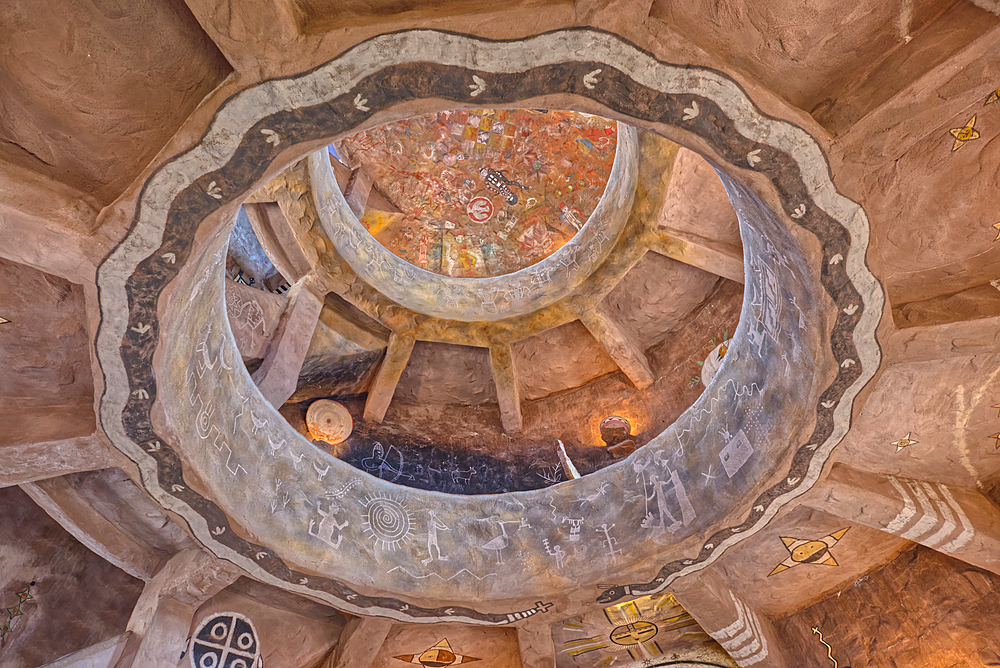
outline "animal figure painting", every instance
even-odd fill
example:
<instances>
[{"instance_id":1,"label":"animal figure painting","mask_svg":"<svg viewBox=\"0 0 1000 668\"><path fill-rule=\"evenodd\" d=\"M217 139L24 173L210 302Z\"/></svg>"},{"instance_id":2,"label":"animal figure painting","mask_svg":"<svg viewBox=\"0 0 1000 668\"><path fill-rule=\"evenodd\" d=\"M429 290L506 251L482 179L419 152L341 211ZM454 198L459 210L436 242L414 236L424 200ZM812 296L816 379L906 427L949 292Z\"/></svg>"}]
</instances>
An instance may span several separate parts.
<instances>
[{"instance_id":1,"label":"animal figure painting","mask_svg":"<svg viewBox=\"0 0 1000 668\"><path fill-rule=\"evenodd\" d=\"M613 121L576 112L493 109L448 111L399 121L353 135L339 143L339 152L351 165L367 171L380 198L369 198L369 205L361 219L371 234L394 254L423 269L448 276L478 278L507 274L534 264L558 250L578 232L597 205L610 175L617 146L617 126Z\"/></svg>"}]
</instances>

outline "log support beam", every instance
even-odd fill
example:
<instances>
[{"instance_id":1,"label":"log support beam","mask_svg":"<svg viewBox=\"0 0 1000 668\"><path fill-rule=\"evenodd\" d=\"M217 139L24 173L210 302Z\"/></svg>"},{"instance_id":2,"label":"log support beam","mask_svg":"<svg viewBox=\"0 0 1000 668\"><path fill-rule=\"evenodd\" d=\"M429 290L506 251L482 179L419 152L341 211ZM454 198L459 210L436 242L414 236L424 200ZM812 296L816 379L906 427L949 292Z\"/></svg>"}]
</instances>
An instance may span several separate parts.
<instances>
[{"instance_id":1,"label":"log support beam","mask_svg":"<svg viewBox=\"0 0 1000 668\"><path fill-rule=\"evenodd\" d=\"M777 636L770 620L755 610L753 603L743 592L733 589L729 583L712 570L707 569L692 577L688 577L677 581L671 590L677 601L712 638L716 640L740 668L791 668L802 662L791 662L785 655L785 642Z\"/></svg>"},{"instance_id":2,"label":"log support beam","mask_svg":"<svg viewBox=\"0 0 1000 668\"><path fill-rule=\"evenodd\" d=\"M517 628L517 639L520 652L521 664L522 668L555 668L556 664L555 648L552 637L550 624L531 624Z\"/></svg>"},{"instance_id":3,"label":"log support beam","mask_svg":"<svg viewBox=\"0 0 1000 668\"><path fill-rule=\"evenodd\" d=\"M102 439L97 431L94 434L39 442L0 446L0 488L52 478L78 472L95 470L117 466L119 461Z\"/></svg>"},{"instance_id":4,"label":"log support beam","mask_svg":"<svg viewBox=\"0 0 1000 668\"><path fill-rule=\"evenodd\" d=\"M386 639L393 622L389 619L376 617L352 618L346 624L336 648L324 664L322 668L368 668L372 663L376 654Z\"/></svg>"},{"instance_id":5,"label":"log support beam","mask_svg":"<svg viewBox=\"0 0 1000 668\"><path fill-rule=\"evenodd\" d=\"M368 393L364 411L364 419L368 421L381 422L385 415L400 378L407 365L415 343L414 337L393 332L390 337L384 358Z\"/></svg>"},{"instance_id":6,"label":"log support beam","mask_svg":"<svg viewBox=\"0 0 1000 668\"><path fill-rule=\"evenodd\" d=\"M629 335L613 317L606 313L599 307L581 314L580 319L583 324L636 387L640 390L644 390L654 383L654 377L647 358L640 344Z\"/></svg>"},{"instance_id":7,"label":"log support beam","mask_svg":"<svg viewBox=\"0 0 1000 668\"><path fill-rule=\"evenodd\" d=\"M923 480L918 480L857 470L844 465L835 465L819 493L804 500L809 506L923 545L975 566L1000 575L1000 512L994 504L977 490Z\"/></svg>"},{"instance_id":8,"label":"log support beam","mask_svg":"<svg viewBox=\"0 0 1000 668\"><path fill-rule=\"evenodd\" d=\"M323 307L323 300L311 292L308 277L299 281L290 289L287 303L268 345L262 365L251 375L264 397L277 409L295 393L300 371L313 336Z\"/></svg>"},{"instance_id":9,"label":"log support beam","mask_svg":"<svg viewBox=\"0 0 1000 668\"><path fill-rule=\"evenodd\" d=\"M517 372L515 366L511 346L507 343L498 343L490 346L489 352L492 374L494 381L503 429L507 433L515 433L521 430L523 423L521 411Z\"/></svg>"},{"instance_id":10,"label":"log support beam","mask_svg":"<svg viewBox=\"0 0 1000 668\"><path fill-rule=\"evenodd\" d=\"M662 230L658 234L651 235L651 250L676 260L714 274L744 284L744 256L739 248L720 242L674 231Z\"/></svg>"},{"instance_id":11,"label":"log support beam","mask_svg":"<svg viewBox=\"0 0 1000 668\"><path fill-rule=\"evenodd\" d=\"M114 668L142 668L154 666L175 666L180 659L197 609L205 602L237 579L242 571L229 562L220 561L199 547L193 547L177 553L169 559L146 585L134 609L126 630L131 632L120 657Z\"/></svg>"}]
</instances>

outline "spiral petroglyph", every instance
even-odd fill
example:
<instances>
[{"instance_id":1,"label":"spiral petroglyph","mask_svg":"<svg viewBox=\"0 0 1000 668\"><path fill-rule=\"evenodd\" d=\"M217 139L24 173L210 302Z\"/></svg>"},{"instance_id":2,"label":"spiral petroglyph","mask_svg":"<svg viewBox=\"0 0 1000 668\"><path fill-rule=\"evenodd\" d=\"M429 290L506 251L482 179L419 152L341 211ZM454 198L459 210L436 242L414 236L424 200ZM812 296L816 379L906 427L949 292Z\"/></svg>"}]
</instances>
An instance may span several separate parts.
<instances>
[{"instance_id":1,"label":"spiral petroglyph","mask_svg":"<svg viewBox=\"0 0 1000 668\"><path fill-rule=\"evenodd\" d=\"M387 495L381 494L371 494L362 503L367 511L366 518L363 523L365 531L369 532L371 538L384 549L395 550L403 543L411 539L414 535L412 529L412 514L402 502Z\"/></svg>"}]
</instances>

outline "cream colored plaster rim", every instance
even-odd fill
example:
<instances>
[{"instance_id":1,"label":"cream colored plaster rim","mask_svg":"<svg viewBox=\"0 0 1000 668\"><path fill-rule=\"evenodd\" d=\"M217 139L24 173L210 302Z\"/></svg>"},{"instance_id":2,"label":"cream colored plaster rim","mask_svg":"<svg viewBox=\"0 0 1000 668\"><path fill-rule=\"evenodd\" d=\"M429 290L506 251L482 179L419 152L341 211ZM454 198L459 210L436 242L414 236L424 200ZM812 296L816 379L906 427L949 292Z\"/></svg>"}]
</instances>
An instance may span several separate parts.
<instances>
[{"instance_id":1,"label":"cream colored plaster rim","mask_svg":"<svg viewBox=\"0 0 1000 668\"><path fill-rule=\"evenodd\" d=\"M350 209L337 184L330 161L323 149L309 156L309 168L312 190L322 229L355 273L386 296L405 307L430 316L461 321L494 321L530 313L552 304L576 289L608 255L628 219L635 195L638 154L636 129L618 122L618 143L611 173L597 206L582 228L571 240L550 256L531 266L502 276L475 279L446 276L421 269L390 252L375 239Z\"/></svg>"},{"instance_id":2,"label":"cream colored plaster rim","mask_svg":"<svg viewBox=\"0 0 1000 668\"><path fill-rule=\"evenodd\" d=\"M288 583L263 572L251 561L216 543L198 515L156 486L156 463L124 433L120 417L130 391L118 347L127 327L125 281L137 265L160 244L166 212L173 197L202 174L220 167L232 155L244 129L276 110L308 105L339 96L366 74L392 63L427 61L468 66L485 72L509 70L562 61L575 56L582 60L604 62L625 71L641 83L667 93L696 93L714 99L734 120L739 131L746 136L789 153L799 165L815 203L850 230L853 248L846 258L848 273L865 303L864 314L854 334L863 373L849 388L834 413L834 430L816 452L827 455L849 429L851 402L877 369L880 355L874 336L883 303L882 291L864 263L869 223L860 207L838 194L829 177L826 161L815 141L802 130L782 121L760 118L738 86L713 72L663 65L612 36L588 31L556 33L509 44L483 43L469 38L424 31L378 37L297 81L268 82L234 97L219 113L203 143L158 171L142 194L136 228L99 269L98 283L102 293L102 324L97 341L97 354L106 379L100 414L103 425L115 444L140 465L145 482L161 503L187 517L199 539L225 558L231 558L259 578L289 587ZM807 483L783 496L753 528L714 548L712 556L675 575L703 568L720 556L726 547L761 529L787 501L808 489ZM354 607L337 598L336 603L341 609L407 619L396 611ZM815 481L826 457L817 457L810 467L808 484Z\"/></svg>"}]
</instances>

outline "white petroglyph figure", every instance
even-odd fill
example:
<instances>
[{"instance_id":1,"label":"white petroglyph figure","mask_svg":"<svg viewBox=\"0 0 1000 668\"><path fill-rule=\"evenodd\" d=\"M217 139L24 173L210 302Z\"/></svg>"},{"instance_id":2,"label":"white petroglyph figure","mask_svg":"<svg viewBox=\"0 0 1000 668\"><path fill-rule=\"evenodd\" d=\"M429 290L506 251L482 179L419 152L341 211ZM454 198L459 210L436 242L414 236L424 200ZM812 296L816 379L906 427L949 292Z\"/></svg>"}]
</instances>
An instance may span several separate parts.
<instances>
[{"instance_id":1,"label":"white petroglyph figure","mask_svg":"<svg viewBox=\"0 0 1000 668\"><path fill-rule=\"evenodd\" d=\"M450 529L437 516L433 510L429 510L428 513L430 518L427 527L428 536L427 543L428 557L420 562L424 565L427 565L436 559L439 561L448 561L449 557L442 554L439 546L437 533L439 530L444 531ZM436 550L437 557L434 556Z\"/></svg>"},{"instance_id":2,"label":"white petroglyph figure","mask_svg":"<svg viewBox=\"0 0 1000 668\"><path fill-rule=\"evenodd\" d=\"M523 520L518 520L504 521L498 516L492 516L488 521L497 523L501 531L501 535L480 546L481 549L494 551L496 555L497 565L504 565L502 552L504 548L508 547L510 540L505 528L505 523L523 522Z\"/></svg>"},{"instance_id":3,"label":"white petroglyph figure","mask_svg":"<svg viewBox=\"0 0 1000 668\"><path fill-rule=\"evenodd\" d=\"M331 500L328 511L324 512L321 506L321 502L317 502L317 512L322 518L317 527L314 519L310 519L308 533L334 548L338 550L343 538L343 534L338 534L336 541L332 540L333 531L341 531L349 525L348 520L340 524L333 518L344 509ZM317 529L314 533L314 527Z\"/></svg>"},{"instance_id":4,"label":"white petroglyph figure","mask_svg":"<svg viewBox=\"0 0 1000 668\"><path fill-rule=\"evenodd\" d=\"M561 570L563 567L565 557L567 553L557 544L551 548L547 539L543 539L543 545L547 554L554 557L556 561L557 568Z\"/></svg>"},{"instance_id":5,"label":"white petroglyph figure","mask_svg":"<svg viewBox=\"0 0 1000 668\"><path fill-rule=\"evenodd\" d=\"M612 559L613 564L617 565L617 555L623 555L623 549L614 549L614 545L618 544L618 541L610 535L610 530L614 528L614 524L608 526L605 522L601 527L599 531L603 533L605 538L601 543L608 549L608 556Z\"/></svg>"},{"instance_id":6,"label":"white petroglyph figure","mask_svg":"<svg viewBox=\"0 0 1000 668\"><path fill-rule=\"evenodd\" d=\"M583 518L574 518L564 517L562 523L569 523L570 529L569 540L572 542L578 542L581 538L581 531L583 522Z\"/></svg>"},{"instance_id":7,"label":"white petroglyph figure","mask_svg":"<svg viewBox=\"0 0 1000 668\"><path fill-rule=\"evenodd\" d=\"M656 500L658 516L654 525L653 514L649 511L641 524L642 528L653 529L651 537L656 539L662 536L664 532L674 533L683 526L690 524L696 516L694 509L689 500L683 485L676 471L671 471L669 479L663 481L655 474L650 475L650 482L653 487L653 493L646 497L647 501ZM681 512L681 518L679 521L670 511L667 504L667 487L671 485ZM665 524L667 519L671 521L670 525Z\"/></svg>"}]
</instances>

